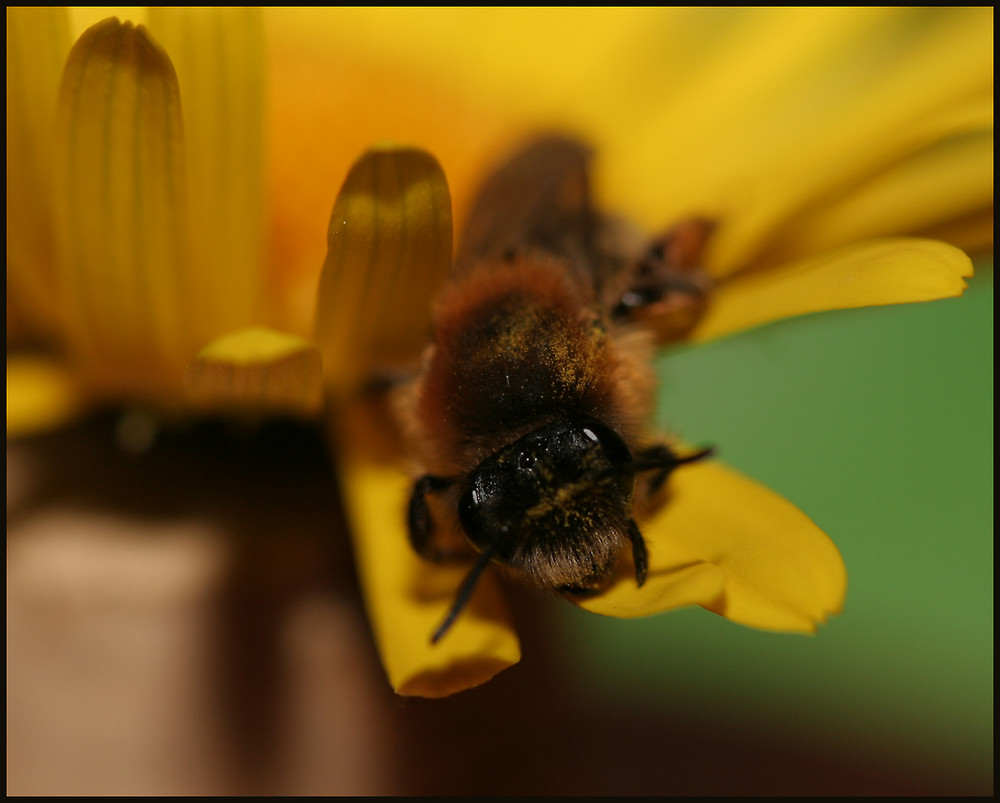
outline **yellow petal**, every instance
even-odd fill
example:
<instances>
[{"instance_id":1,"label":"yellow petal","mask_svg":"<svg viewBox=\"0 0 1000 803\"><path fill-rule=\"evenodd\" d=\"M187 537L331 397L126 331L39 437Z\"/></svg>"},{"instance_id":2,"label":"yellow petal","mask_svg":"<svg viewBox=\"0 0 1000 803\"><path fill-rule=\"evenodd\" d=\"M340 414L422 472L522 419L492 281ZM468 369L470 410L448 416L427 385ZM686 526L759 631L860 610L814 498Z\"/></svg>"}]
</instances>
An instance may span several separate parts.
<instances>
[{"instance_id":1,"label":"yellow petal","mask_svg":"<svg viewBox=\"0 0 1000 803\"><path fill-rule=\"evenodd\" d=\"M224 336L211 343L188 365L185 375L185 384L189 399L202 408L225 410L247 410L259 413L273 412L312 415L318 413L322 405L322 361L318 350L313 344L298 337L260 327L251 327Z\"/></svg>"},{"instance_id":2,"label":"yellow petal","mask_svg":"<svg viewBox=\"0 0 1000 803\"><path fill-rule=\"evenodd\" d=\"M357 409L332 416L340 458L338 469L364 597L380 655L392 687L401 695L443 697L480 684L520 659L520 647L510 625L496 576L488 572L483 575L469 604L443 638L432 646L431 635L447 614L468 567L431 564L419 558L410 547L406 529L406 505L413 481L401 469L398 461L383 462L372 456L372 446L384 432L384 425L366 420L364 410Z\"/></svg>"},{"instance_id":3,"label":"yellow petal","mask_svg":"<svg viewBox=\"0 0 1000 803\"><path fill-rule=\"evenodd\" d=\"M457 216L497 157L535 128L516 113L518 109L485 92L464 92L458 81L468 67L460 63L437 78L428 75L438 34L406 19L411 9L357 8L271 8L264 10L268 58L267 148L269 241L273 282L281 289L279 300L285 304L287 319L279 328L307 336L312 336L318 275L326 254L326 244L320 233L328 226L331 200L357 156L374 143L388 141L416 143L436 156L446 172ZM378 38L385 29L381 22L358 24L356 17L385 15L394 20L400 14L399 32L412 41L428 36L424 56L410 61L407 46ZM462 33L480 30L473 26Z\"/></svg>"},{"instance_id":4,"label":"yellow petal","mask_svg":"<svg viewBox=\"0 0 1000 803\"><path fill-rule=\"evenodd\" d=\"M940 222L916 233L923 237L941 240L954 244L973 255L981 255L992 254L994 238L994 215L992 207Z\"/></svg>"},{"instance_id":5,"label":"yellow petal","mask_svg":"<svg viewBox=\"0 0 1000 803\"><path fill-rule=\"evenodd\" d=\"M922 9L831 9L755 10L742 16L746 24L732 27L715 58L689 76L677 94L649 104L660 115L631 130L628 142L606 148L604 179L613 203L653 226L697 212L723 221L709 253L709 265L718 276L742 269L797 214L831 197L839 197L870 176L933 143L992 124L992 9Z\"/></svg>"},{"instance_id":6,"label":"yellow petal","mask_svg":"<svg viewBox=\"0 0 1000 803\"><path fill-rule=\"evenodd\" d=\"M993 191L993 127L967 136L957 137L923 150L889 167L853 189L849 194L794 220L757 261L758 265L776 265L864 239L895 234L917 233L946 221L989 210L992 221Z\"/></svg>"},{"instance_id":7,"label":"yellow petal","mask_svg":"<svg viewBox=\"0 0 1000 803\"><path fill-rule=\"evenodd\" d=\"M75 359L83 364L86 377L105 393L153 398L180 393L184 365L194 350L188 345L181 313L185 270L191 267L186 227L185 180L180 102L176 78L168 57L143 28L109 19L88 29L72 48L65 71L59 101L56 154L58 242L58 277Z\"/></svg>"},{"instance_id":8,"label":"yellow petal","mask_svg":"<svg viewBox=\"0 0 1000 803\"><path fill-rule=\"evenodd\" d=\"M718 463L705 463L677 473L674 487L675 507L666 511L662 526L689 548L727 571L726 593L718 603L706 607L736 622L762 628L811 632L830 615L841 611L846 588L846 570L836 546L815 524L789 502L768 489Z\"/></svg>"},{"instance_id":9,"label":"yellow petal","mask_svg":"<svg viewBox=\"0 0 1000 803\"><path fill-rule=\"evenodd\" d=\"M326 73L332 77L349 68L379 99L402 80L417 85L412 91L427 108L441 109L443 95L490 100L490 113L499 108L523 124L569 128L595 143L598 154L598 181L610 209L624 211L654 229L696 212L724 219L711 254L711 266L721 272L735 272L786 229L787 222L801 212L842 196L858 183L956 131L970 131L992 121L992 9L822 8L822 9L362 9L268 11L285 40L304 30L346 59ZM321 80L309 84L308 93L339 99L348 91L354 100L340 111L363 125L428 144L446 166L459 218L462 199L473 176L455 169L462 149L439 130L420 128L405 99L393 98L386 106L358 98L353 89L324 91ZM283 213L289 226L305 214L297 208ZM299 90L305 68L283 98ZM468 127L457 125L463 143L471 139Z\"/></svg>"},{"instance_id":10,"label":"yellow petal","mask_svg":"<svg viewBox=\"0 0 1000 803\"><path fill-rule=\"evenodd\" d=\"M6 425L8 438L29 435L61 426L81 414L86 409L86 400L75 378L64 366L50 360L28 355L8 355L6 367L7 417Z\"/></svg>"},{"instance_id":11,"label":"yellow petal","mask_svg":"<svg viewBox=\"0 0 1000 803\"><path fill-rule=\"evenodd\" d=\"M387 146L369 150L353 166L335 203L328 231L328 252L320 282L316 319L317 341L322 350L328 387L335 397L354 389L373 369L397 367L416 360L428 337L431 305L450 269L452 241L451 205L446 180L436 160L426 152L411 148Z\"/></svg>"},{"instance_id":12,"label":"yellow petal","mask_svg":"<svg viewBox=\"0 0 1000 803\"><path fill-rule=\"evenodd\" d=\"M225 332L260 322L264 296L262 256L264 247L263 184L263 37L261 11L253 8L152 8L149 12L149 29L171 57L176 70L183 104L193 254L198 262L187 291L198 302L189 306L185 325L195 341L205 343Z\"/></svg>"},{"instance_id":13,"label":"yellow petal","mask_svg":"<svg viewBox=\"0 0 1000 803\"><path fill-rule=\"evenodd\" d=\"M662 563L661 552L688 562L678 573L680 583L690 582L694 576L704 585L695 591L706 597L712 592L707 565L722 573L721 592L699 601L694 592L684 604L695 602L738 623L766 629L810 632L829 615L840 612L846 588L846 574L840 554L827 536L797 508L768 489L713 461L689 465L671 475L669 496L663 509L641 527L653 560ZM672 575L668 571L662 578L650 577L648 599L641 600L647 587L629 593L635 602L626 616L644 615L677 607L677 598L670 595L660 597L662 581ZM599 599L586 607L613 615L624 615L613 609L603 609Z\"/></svg>"},{"instance_id":14,"label":"yellow petal","mask_svg":"<svg viewBox=\"0 0 1000 803\"><path fill-rule=\"evenodd\" d=\"M316 10L271 10L269 20L283 28L286 36L297 28L336 42L339 48L364 54L379 53L386 64L401 70L417 69L432 82L454 86L468 94L479 94L543 120L551 115L553 104L560 113L586 95L585 87L593 86L592 78L601 78L603 88L615 79L596 65L612 63L634 40L634 34L650 27L650 19L664 18L664 10L595 8L412 8L360 7Z\"/></svg>"},{"instance_id":15,"label":"yellow petal","mask_svg":"<svg viewBox=\"0 0 1000 803\"><path fill-rule=\"evenodd\" d=\"M129 21L135 25L147 24L150 9L146 7L83 7L75 6L68 9L71 22L71 29L73 36L77 37L89 28L111 16L116 16L123 20Z\"/></svg>"},{"instance_id":16,"label":"yellow petal","mask_svg":"<svg viewBox=\"0 0 1000 803\"><path fill-rule=\"evenodd\" d=\"M70 48L69 25L66 10L61 8L7 8L6 113L7 148L6 181L7 303L15 309L22 328L37 333L54 329L59 319L53 289L54 283L52 153L58 92L63 66Z\"/></svg>"},{"instance_id":17,"label":"yellow petal","mask_svg":"<svg viewBox=\"0 0 1000 803\"><path fill-rule=\"evenodd\" d=\"M642 528L649 552L649 569L645 583L639 587L629 566L624 567L613 586L598 596L574 601L581 607L592 612L620 618L642 617L693 605L710 606L723 595L726 583L726 575L723 569L708 562L669 537L662 527L654 525Z\"/></svg>"},{"instance_id":18,"label":"yellow petal","mask_svg":"<svg viewBox=\"0 0 1000 803\"><path fill-rule=\"evenodd\" d=\"M907 238L872 241L843 248L816 258L769 270L744 274L721 284L713 296L709 310L690 336L693 342L706 341L781 319L818 311L930 300L960 295L966 287L963 277L972 275L972 261L956 248L939 242Z\"/></svg>"}]
</instances>

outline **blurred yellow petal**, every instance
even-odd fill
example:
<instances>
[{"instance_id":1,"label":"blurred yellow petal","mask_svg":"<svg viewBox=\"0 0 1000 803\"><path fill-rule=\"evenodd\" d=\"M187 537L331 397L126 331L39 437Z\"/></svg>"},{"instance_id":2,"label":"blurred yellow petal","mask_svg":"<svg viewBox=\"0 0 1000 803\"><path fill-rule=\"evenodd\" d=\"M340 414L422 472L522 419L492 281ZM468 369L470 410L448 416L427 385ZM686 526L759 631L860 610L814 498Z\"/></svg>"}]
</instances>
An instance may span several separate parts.
<instances>
[{"instance_id":1,"label":"blurred yellow petal","mask_svg":"<svg viewBox=\"0 0 1000 803\"><path fill-rule=\"evenodd\" d=\"M251 327L224 336L211 343L188 365L185 375L185 384L189 399L199 408L227 411L244 410L259 414L276 413L316 415L322 407L322 361L318 350L313 344L298 337L260 327Z\"/></svg>"},{"instance_id":2,"label":"blurred yellow petal","mask_svg":"<svg viewBox=\"0 0 1000 803\"><path fill-rule=\"evenodd\" d=\"M955 244L967 251L974 254L992 253L994 238L994 215L992 207L952 219L938 222L918 232L921 237L936 239Z\"/></svg>"},{"instance_id":3,"label":"blurred yellow petal","mask_svg":"<svg viewBox=\"0 0 1000 803\"><path fill-rule=\"evenodd\" d=\"M451 206L447 183L438 163L429 153L413 148L386 146L368 151L354 164L338 196L328 228L328 252L320 282L316 318L317 342L322 350L328 388L336 398L351 391L373 370L402 366L417 359L428 335L431 305L450 269L452 242Z\"/></svg>"},{"instance_id":4,"label":"blurred yellow petal","mask_svg":"<svg viewBox=\"0 0 1000 803\"><path fill-rule=\"evenodd\" d=\"M149 29L170 56L177 72L183 107L193 252L198 268L192 271L185 324L193 340L203 343L226 332L261 321L264 288L263 137L264 52L261 10L249 8L154 8L149 11Z\"/></svg>"},{"instance_id":5,"label":"blurred yellow petal","mask_svg":"<svg viewBox=\"0 0 1000 803\"><path fill-rule=\"evenodd\" d=\"M313 125L304 116L276 124L317 133L336 127L335 108L377 137L412 129L446 167L459 221L476 174L461 148L471 140L492 152L472 164L482 167L507 147L479 135L484 127L492 131L501 108L516 128L556 127L576 131L597 147L598 188L608 207L625 212L652 230L699 212L723 222L709 254L710 268L729 274L759 260L761 250L776 245L798 214L834 203L872 176L953 135L992 125L992 10L907 8L693 9L410 9L352 8L333 10L269 10L276 39L337 51L341 62L328 61L330 73L350 72L350 87L323 93L319 63L288 76L278 89L282 99L295 96L326 124ZM281 205L283 247L307 211L296 194L284 193L273 202ZM444 106L443 96L481 103L482 127L470 129L460 103ZM430 111L420 116L392 90L407 81L407 94ZM426 126L425 118L442 115L455 121L453 134ZM951 217L952 212L929 202L926 213ZM295 147L276 155L291 164ZM880 233L917 234L924 229L899 232L883 227ZM437 103L423 93L438 86ZM317 136L309 152L324 151ZM378 66L371 65L370 52L380 53ZM310 178L300 169L299 185Z\"/></svg>"},{"instance_id":6,"label":"blurred yellow petal","mask_svg":"<svg viewBox=\"0 0 1000 803\"><path fill-rule=\"evenodd\" d=\"M580 88L599 73L595 66L613 61L653 15L642 9L580 8L454 8L347 7L329 10L270 11L270 17L287 32L296 30L336 41L339 48L358 53L379 52L386 63L408 71L416 66L429 81L456 87L468 94L483 94L498 103L542 119L567 109L579 96Z\"/></svg>"},{"instance_id":7,"label":"blurred yellow petal","mask_svg":"<svg viewBox=\"0 0 1000 803\"><path fill-rule=\"evenodd\" d=\"M993 189L993 132L992 128L952 139L921 151L875 175L857 186L845 197L797 218L759 258L758 265L776 265L830 249L854 241L906 232L917 232L945 221L992 209ZM949 241L961 246L964 242Z\"/></svg>"},{"instance_id":8,"label":"blurred yellow petal","mask_svg":"<svg viewBox=\"0 0 1000 803\"><path fill-rule=\"evenodd\" d=\"M190 356L182 315L182 300L187 289L185 271L191 267L186 227L186 199L181 110L176 77L169 59L144 28L110 19L91 27L74 45L65 70L59 104L56 150L58 245L57 271L73 354L87 380L103 393L151 398L172 397L180 392L184 366Z\"/></svg>"},{"instance_id":9,"label":"blurred yellow petal","mask_svg":"<svg viewBox=\"0 0 1000 803\"><path fill-rule=\"evenodd\" d=\"M7 419L6 424L7 438L13 438L55 428L65 424L81 414L86 409L86 401L74 376L66 367L49 359L30 355L8 355L6 367Z\"/></svg>"},{"instance_id":10,"label":"blurred yellow petal","mask_svg":"<svg viewBox=\"0 0 1000 803\"><path fill-rule=\"evenodd\" d=\"M690 336L692 343L710 340L774 321L818 311L931 300L960 295L967 286L962 277L972 276L972 261L956 248L939 242L908 238L875 241L849 246L819 257L765 271L747 273L722 283L714 294L707 312Z\"/></svg>"},{"instance_id":11,"label":"blurred yellow petal","mask_svg":"<svg viewBox=\"0 0 1000 803\"><path fill-rule=\"evenodd\" d=\"M384 424L368 420L364 409L343 410L332 417L339 456L338 469L365 602L378 648L391 685L398 694L440 698L480 684L520 659L519 643L511 628L496 576L488 572L482 577L470 602L445 636L432 646L430 637L446 615L469 567L430 564L415 555L406 535L406 504L413 482L400 468L398 460L383 462L372 456L372 444L384 436Z\"/></svg>"},{"instance_id":12,"label":"blurred yellow petal","mask_svg":"<svg viewBox=\"0 0 1000 803\"><path fill-rule=\"evenodd\" d=\"M77 37L89 28L111 16L116 16L120 19L129 21L135 25L147 24L150 9L146 7L81 7L75 6L68 9L71 22L72 36Z\"/></svg>"},{"instance_id":13,"label":"blurred yellow petal","mask_svg":"<svg viewBox=\"0 0 1000 803\"><path fill-rule=\"evenodd\" d=\"M795 506L771 491L717 462L705 462L683 467L671 476L668 501L662 510L642 527L652 557L663 551L720 568L725 573L724 592L712 599L697 603L736 622L766 629L811 632L830 615L840 612L846 588L846 573L840 554L830 539ZM642 613L654 613L659 610L654 598Z\"/></svg>"},{"instance_id":14,"label":"blurred yellow petal","mask_svg":"<svg viewBox=\"0 0 1000 803\"><path fill-rule=\"evenodd\" d=\"M55 128L56 104L63 66L70 48L68 16L63 8L7 8L6 123L7 139L6 180L7 304L13 307L23 328L37 333L52 329L60 317L51 291L54 271L51 155Z\"/></svg>"},{"instance_id":15,"label":"blurred yellow petal","mask_svg":"<svg viewBox=\"0 0 1000 803\"><path fill-rule=\"evenodd\" d=\"M661 115L630 134L629 142L605 148L604 176L611 200L650 226L692 214L714 216L722 223L709 254L709 267L719 276L742 269L800 211L846 192L857 183L933 143L992 124L992 9L775 9L748 11L715 60L689 77L681 92L650 103Z\"/></svg>"}]
</instances>

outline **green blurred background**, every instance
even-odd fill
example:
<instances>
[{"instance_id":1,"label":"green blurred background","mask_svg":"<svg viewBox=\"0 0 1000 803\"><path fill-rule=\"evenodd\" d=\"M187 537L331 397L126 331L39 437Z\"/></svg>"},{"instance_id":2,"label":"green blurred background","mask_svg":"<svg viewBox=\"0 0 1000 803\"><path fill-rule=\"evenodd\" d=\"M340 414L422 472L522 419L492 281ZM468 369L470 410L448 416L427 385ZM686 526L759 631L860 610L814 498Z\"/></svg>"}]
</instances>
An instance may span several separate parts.
<instances>
[{"instance_id":1,"label":"green blurred background","mask_svg":"<svg viewBox=\"0 0 1000 803\"><path fill-rule=\"evenodd\" d=\"M697 608L632 622L607 619L562 605L559 624L571 646L564 675L609 704L697 723L702 730L735 731L843 756L850 772L882 777L897 771L904 789L980 794L993 790L993 261L980 261L965 297L929 303L837 312L788 321L705 346L665 355L659 363L663 399L659 422L691 443L716 443L722 459L791 499L833 537L844 557L850 579L845 609L812 637L755 632Z\"/></svg>"}]
</instances>

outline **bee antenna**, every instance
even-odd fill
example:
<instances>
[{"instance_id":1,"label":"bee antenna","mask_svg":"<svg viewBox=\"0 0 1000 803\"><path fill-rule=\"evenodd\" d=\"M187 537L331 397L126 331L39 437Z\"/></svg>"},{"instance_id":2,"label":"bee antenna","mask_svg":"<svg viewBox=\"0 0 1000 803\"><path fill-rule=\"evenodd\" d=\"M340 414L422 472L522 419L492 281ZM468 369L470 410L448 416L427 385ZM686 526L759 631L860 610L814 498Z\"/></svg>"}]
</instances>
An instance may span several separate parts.
<instances>
[{"instance_id":1,"label":"bee antenna","mask_svg":"<svg viewBox=\"0 0 1000 803\"><path fill-rule=\"evenodd\" d=\"M493 554L499 545L499 540L494 540L481 552L476 562L465 577L452 605L444 619L431 636L431 644L437 643L450 628L470 599L481 574L489 564Z\"/></svg>"},{"instance_id":2,"label":"bee antenna","mask_svg":"<svg viewBox=\"0 0 1000 803\"><path fill-rule=\"evenodd\" d=\"M712 456L715 454L715 446L707 446L687 456L676 458L676 465L685 464L699 461Z\"/></svg>"},{"instance_id":3,"label":"bee antenna","mask_svg":"<svg viewBox=\"0 0 1000 803\"><path fill-rule=\"evenodd\" d=\"M665 469L670 470L680 465L696 462L711 456L715 453L715 447L705 447L691 454L681 457L677 455L667 447L656 447L640 457L641 458L625 465L637 471L642 471L654 469Z\"/></svg>"}]
</instances>

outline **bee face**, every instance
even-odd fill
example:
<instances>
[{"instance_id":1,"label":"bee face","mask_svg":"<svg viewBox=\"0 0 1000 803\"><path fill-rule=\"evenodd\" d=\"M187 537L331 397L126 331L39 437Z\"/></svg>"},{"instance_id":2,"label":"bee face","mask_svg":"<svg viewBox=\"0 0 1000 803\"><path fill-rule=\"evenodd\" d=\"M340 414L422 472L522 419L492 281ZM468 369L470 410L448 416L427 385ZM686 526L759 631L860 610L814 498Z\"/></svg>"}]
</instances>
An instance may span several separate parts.
<instances>
[{"instance_id":1,"label":"bee face","mask_svg":"<svg viewBox=\"0 0 1000 803\"><path fill-rule=\"evenodd\" d=\"M468 538L481 552L488 549L496 560L524 573L537 584L554 588L590 588L607 578L620 548L628 540L635 472L630 451L619 435L595 418L572 421L556 421L525 435L482 461L465 481L458 507L459 519Z\"/></svg>"}]
</instances>

